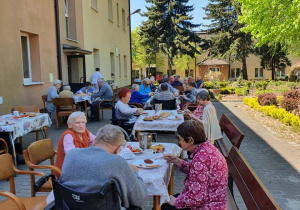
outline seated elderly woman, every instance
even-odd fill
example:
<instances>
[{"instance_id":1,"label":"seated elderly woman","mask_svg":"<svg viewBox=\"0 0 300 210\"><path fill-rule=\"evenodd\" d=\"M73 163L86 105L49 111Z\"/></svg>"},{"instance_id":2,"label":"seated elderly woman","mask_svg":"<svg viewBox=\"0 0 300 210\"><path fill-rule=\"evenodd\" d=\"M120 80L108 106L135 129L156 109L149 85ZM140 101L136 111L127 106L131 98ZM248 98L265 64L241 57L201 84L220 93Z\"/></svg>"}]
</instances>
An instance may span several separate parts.
<instances>
[{"instance_id":1,"label":"seated elderly woman","mask_svg":"<svg viewBox=\"0 0 300 210\"><path fill-rule=\"evenodd\" d=\"M206 134L207 138L211 140L213 145L215 140L222 138L223 138L217 117L215 108L210 101L209 95L208 91L200 91L197 95L197 101L199 105L203 107L200 114L199 115L198 111L193 114L189 112L190 118L200 122L202 123Z\"/></svg>"},{"instance_id":2,"label":"seated elderly woman","mask_svg":"<svg viewBox=\"0 0 300 210\"><path fill-rule=\"evenodd\" d=\"M186 150L192 154L190 154L191 162L187 162L171 154L165 154L164 158L167 162L175 164L179 169L181 171L186 174L183 190L181 193L170 197L170 201L162 205L161 209L164 210L187 209L195 210L202 209L219 209L226 210L227 190L227 166L226 161L222 154L206 139L205 133L201 123L199 121L189 120L182 123L177 129L179 139L182 149Z\"/></svg>"},{"instance_id":3,"label":"seated elderly woman","mask_svg":"<svg viewBox=\"0 0 300 210\"><path fill-rule=\"evenodd\" d=\"M129 121L128 123L132 125L132 128L137 119L134 115L135 114L142 113L143 111L143 109L139 108L131 108L128 104L130 100L132 92L132 90L123 87L119 89L118 94L119 99L115 106L115 111L116 119L125 119Z\"/></svg>"},{"instance_id":4,"label":"seated elderly woman","mask_svg":"<svg viewBox=\"0 0 300 210\"><path fill-rule=\"evenodd\" d=\"M143 103L142 99L147 99L147 101L150 97L150 96L154 95L154 92L146 93L148 94L143 94L139 93L139 85L137 84L133 84L132 87L132 92L130 100L130 103Z\"/></svg>"},{"instance_id":5,"label":"seated elderly woman","mask_svg":"<svg viewBox=\"0 0 300 210\"><path fill-rule=\"evenodd\" d=\"M54 80L53 82L53 86L49 88L47 95L47 103L46 107L49 113L55 112L55 106L52 102L54 98L58 98L59 96L58 92L61 87L62 81L60 80Z\"/></svg>"},{"instance_id":6,"label":"seated elderly woman","mask_svg":"<svg viewBox=\"0 0 300 210\"><path fill-rule=\"evenodd\" d=\"M82 112L73 112L69 117L67 122L68 126L68 130L63 133L60 138L58 144L58 146L56 162L55 166L61 169L64 161L65 156L71 149L76 148L85 148L91 146L92 146L93 141L96 137L86 129L86 117L84 113ZM55 174L56 177L59 178L59 174Z\"/></svg>"}]
</instances>

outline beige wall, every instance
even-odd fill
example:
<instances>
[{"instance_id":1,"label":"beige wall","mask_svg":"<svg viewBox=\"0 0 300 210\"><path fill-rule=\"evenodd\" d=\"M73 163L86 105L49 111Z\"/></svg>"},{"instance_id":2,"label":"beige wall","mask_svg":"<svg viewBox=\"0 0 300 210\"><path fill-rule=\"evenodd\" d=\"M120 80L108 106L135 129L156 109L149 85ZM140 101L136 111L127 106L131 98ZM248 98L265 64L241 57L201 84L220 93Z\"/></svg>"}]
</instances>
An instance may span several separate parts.
<instances>
[{"instance_id":1,"label":"beige wall","mask_svg":"<svg viewBox=\"0 0 300 210\"><path fill-rule=\"evenodd\" d=\"M100 58L100 66L94 66L98 64L95 61L97 55L90 55L86 56L86 65L87 79L89 80L91 75L94 71L95 67L100 67L100 71L105 80L115 80L115 82L119 84L119 87L130 85L131 72L130 67L130 52L129 31L129 27L127 23L128 14L128 1L120 0L113 0L112 8L113 12L113 21L108 19L108 0L97 0L98 5L97 10L91 7L91 1L82 1L83 5L83 14L84 48L93 52L94 49L98 49ZM110 53L114 53L115 69L115 76L111 78L111 70ZM125 12L125 30L123 29L122 12L122 8ZM116 50L120 55L121 65L121 75L119 72L119 58L116 54ZM125 76L124 68L124 55L126 58L127 76ZM119 26L117 19L117 4L118 2L119 16Z\"/></svg>"},{"instance_id":2,"label":"beige wall","mask_svg":"<svg viewBox=\"0 0 300 210\"><path fill-rule=\"evenodd\" d=\"M0 104L0 114L8 113L12 107L20 105L38 105L42 107L41 95L47 93L48 88L52 85L49 78L49 73L53 73L55 79L57 76L56 43L55 34L54 1L45 1L28 0L24 1L0 1L0 12L1 16L0 21L1 28L0 39L1 44L0 53L0 94L3 98L3 104ZM33 81L35 82L39 81L45 84L23 86L23 76L21 50L21 33L30 34L30 43L37 52L30 51L33 55L37 55L32 58L32 65L36 72L33 72Z\"/></svg>"}]
</instances>

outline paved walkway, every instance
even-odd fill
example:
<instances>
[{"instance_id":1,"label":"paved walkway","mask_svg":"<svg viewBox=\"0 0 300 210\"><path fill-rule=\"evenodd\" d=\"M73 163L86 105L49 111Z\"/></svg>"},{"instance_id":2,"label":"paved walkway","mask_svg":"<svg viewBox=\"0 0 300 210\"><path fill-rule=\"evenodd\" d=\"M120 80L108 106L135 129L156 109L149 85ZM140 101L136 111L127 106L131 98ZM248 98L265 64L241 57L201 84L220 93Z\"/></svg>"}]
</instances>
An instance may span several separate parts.
<instances>
[{"instance_id":1,"label":"paved walkway","mask_svg":"<svg viewBox=\"0 0 300 210\"><path fill-rule=\"evenodd\" d=\"M277 138L273 133L243 112L234 106L240 102L228 102L220 103L216 102L215 104L218 114L219 119L222 113L226 113L229 117L244 133L245 137L241 145L240 150L259 177L275 199L283 209L298 210L300 209L300 152L291 145L285 141ZM29 176L19 175L15 178L16 183L17 195L25 197L30 196ZM98 122L88 122L87 127L92 133L96 134L99 128L106 124L110 123L111 112L105 111L104 121ZM67 126L65 125L57 131L55 128L55 121L53 118L53 124L49 130L49 135L56 147L61 134L66 130ZM175 168L174 177L174 192L176 193L182 190L184 175ZM170 142L177 143L177 139L174 133L158 133L158 142ZM28 133L23 139L24 147L28 146L36 137ZM147 210L151 210L153 204L152 197L149 196L143 207ZM240 209L246 209L243 204L242 200L236 191L235 194ZM9 190L9 185L7 181L2 181L0 184L0 190ZM18 168L24 170L28 169L26 165L19 165Z\"/></svg>"}]
</instances>

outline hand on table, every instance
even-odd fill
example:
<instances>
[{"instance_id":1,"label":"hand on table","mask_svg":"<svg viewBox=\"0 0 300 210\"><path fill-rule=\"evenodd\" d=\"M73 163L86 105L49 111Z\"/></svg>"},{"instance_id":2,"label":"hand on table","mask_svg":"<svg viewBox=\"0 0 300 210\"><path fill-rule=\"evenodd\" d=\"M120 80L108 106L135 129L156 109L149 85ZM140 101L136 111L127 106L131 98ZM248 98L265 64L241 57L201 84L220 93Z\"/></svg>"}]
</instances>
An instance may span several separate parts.
<instances>
[{"instance_id":1,"label":"hand on table","mask_svg":"<svg viewBox=\"0 0 300 210\"><path fill-rule=\"evenodd\" d=\"M176 198L172 195L169 196L170 200L168 203L169 205L174 206L175 206L175 204Z\"/></svg>"},{"instance_id":2,"label":"hand on table","mask_svg":"<svg viewBox=\"0 0 300 210\"><path fill-rule=\"evenodd\" d=\"M135 166L131 164L129 164L129 165L134 172L138 173L138 168Z\"/></svg>"},{"instance_id":3,"label":"hand on table","mask_svg":"<svg viewBox=\"0 0 300 210\"><path fill-rule=\"evenodd\" d=\"M143 110L142 108L137 108L137 111L136 112L140 114L144 111Z\"/></svg>"}]
</instances>

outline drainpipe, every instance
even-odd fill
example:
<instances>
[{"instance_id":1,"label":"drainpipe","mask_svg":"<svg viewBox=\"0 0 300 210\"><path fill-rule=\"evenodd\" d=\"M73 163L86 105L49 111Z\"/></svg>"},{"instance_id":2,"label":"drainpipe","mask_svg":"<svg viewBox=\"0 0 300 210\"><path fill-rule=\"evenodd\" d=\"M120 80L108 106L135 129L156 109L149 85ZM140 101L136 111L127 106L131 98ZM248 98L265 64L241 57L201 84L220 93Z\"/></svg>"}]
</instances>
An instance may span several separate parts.
<instances>
[{"instance_id":1,"label":"drainpipe","mask_svg":"<svg viewBox=\"0 0 300 210\"><path fill-rule=\"evenodd\" d=\"M132 46L131 39L131 19L130 15L131 17L130 13L131 9L130 11L130 0L128 0L128 12L129 28L129 36L130 52L130 57L129 55L130 59L130 83L132 87L133 82L132 73L132 48L131 44Z\"/></svg>"},{"instance_id":2,"label":"drainpipe","mask_svg":"<svg viewBox=\"0 0 300 210\"><path fill-rule=\"evenodd\" d=\"M56 39L57 55L58 79L60 80L64 79L62 77L62 71L61 54L61 48L60 35L59 18L59 13L58 0L54 0L55 18L55 27Z\"/></svg>"}]
</instances>

